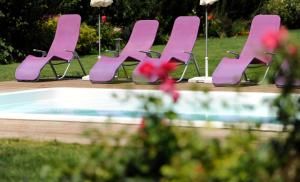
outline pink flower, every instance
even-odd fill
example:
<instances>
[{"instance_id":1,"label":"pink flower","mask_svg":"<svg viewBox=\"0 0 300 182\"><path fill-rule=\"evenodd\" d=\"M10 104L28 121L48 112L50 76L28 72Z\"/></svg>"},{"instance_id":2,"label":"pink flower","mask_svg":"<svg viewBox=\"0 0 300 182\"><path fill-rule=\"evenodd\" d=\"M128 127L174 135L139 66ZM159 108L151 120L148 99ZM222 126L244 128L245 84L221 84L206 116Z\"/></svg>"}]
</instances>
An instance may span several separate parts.
<instances>
[{"instance_id":1,"label":"pink flower","mask_svg":"<svg viewBox=\"0 0 300 182\"><path fill-rule=\"evenodd\" d=\"M159 77L160 78L162 82L159 87L160 90L168 94L172 97L174 103L177 102L178 98L179 98L179 94L176 90L175 85L175 81L169 77L169 73L175 70L177 66L176 63L170 62L171 61L160 64L162 65L156 66L152 64L153 63L147 62L143 63L138 69L139 72L146 77L149 78L154 75Z\"/></svg>"},{"instance_id":2,"label":"pink flower","mask_svg":"<svg viewBox=\"0 0 300 182\"><path fill-rule=\"evenodd\" d=\"M174 90L173 89L172 96L173 101L175 104L178 100L180 96L178 91Z\"/></svg>"},{"instance_id":3,"label":"pink flower","mask_svg":"<svg viewBox=\"0 0 300 182\"><path fill-rule=\"evenodd\" d=\"M177 66L177 64L172 62L166 62L162 63L157 69L156 72L158 77L163 80L163 79L167 79L167 78L170 73L171 72L175 70L176 70Z\"/></svg>"},{"instance_id":4,"label":"pink flower","mask_svg":"<svg viewBox=\"0 0 300 182\"><path fill-rule=\"evenodd\" d=\"M269 32L262 38L262 42L266 49L271 50L273 50L277 48L279 44L277 34L276 32Z\"/></svg>"},{"instance_id":5,"label":"pink flower","mask_svg":"<svg viewBox=\"0 0 300 182\"><path fill-rule=\"evenodd\" d=\"M289 44L288 47L288 53L292 56L296 56L297 54L298 49L297 48L295 45L291 44Z\"/></svg>"},{"instance_id":6,"label":"pink flower","mask_svg":"<svg viewBox=\"0 0 300 182\"><path fill-rule=\"evenodd\" d=\"M166 93L172 93L175 87L175 83L174 85L175 81L173 79L169 78L167 78L167 79L163 81L159 88L160 90Z\"/></svg>"},{"instance_id":7,"label":"pink flower","mask_svg":"<svg viewBox=\"0 0 300 182\"><path fill-rule=\"evenodd\" d=\"M164 92L168 94L172 97L174 103L176 103L178 101L180 94L179 96L179 92L176 91L175 86L175 81L173 79L169 78L168 78L164 80L160 86L159 89Z\"/></svg>"},{"instance_id":8,"label":"pink flower","mask_svg":"<svg viewBox=\"0 0 300 182\"><path fill-rule=\"evenodd\" d=\"M278 38L279 42L283 42L287 40L288 38L288 30L283 26L282 26L279 31L278 34Z\"/></svg>"},{"instance_id":9,"label":"pink flower","mask_svg":"<svg viewBox=\"0 0 300 182\"><path fill-rule=\"evenodd\" d=\"M101 16L101 20L104 24L107 20L107 16Z\"/></svg>"},{"instance_id":10,"label":"pink flower","mask_svg":"<svg viewBox=\"0 0 300 182\"><path fill-rule=\"evenodd\" d=\"M145 127L145 118L143 117L141 121L139 126L139 130L143 130Z\"/></svg>"},{"instance_id":11,"label":"pink flower","mask_svg":"<svg viewBox=\"0 0 300 182\"><path fill-rule=\"evenodd\" d=\"M140 73L146 77L149 78L153 75L155 70L155 66L151 63L150 62L146 62L144 63L140 66L138 70L139 70Z\"/></svg>"},{"instance_id":12,"label":"pink flower","mask_svg":"<svg viewBox=\"0 0 300 182\"><path fill-rule=\"evenodd\" d=\"M262 41L262 42L264 46L267 50L273 50L278 48L280 44L287 40L288 36L288 32L286 28L282 27L279 31L270 31L263 36Z\"/></svg>"},{"instance_id":13,"label":"pink flower","mask_svg":"<svg viewBox=\"0 0 300 182\"><path fill-rule=\"evenodd\" d=\"M162 70L163 69L165 72L169 73L176 70L177 66L177 64L172 62L167 62L165 63L164 63L160 66Z\"/></svg>"}]
</instances>

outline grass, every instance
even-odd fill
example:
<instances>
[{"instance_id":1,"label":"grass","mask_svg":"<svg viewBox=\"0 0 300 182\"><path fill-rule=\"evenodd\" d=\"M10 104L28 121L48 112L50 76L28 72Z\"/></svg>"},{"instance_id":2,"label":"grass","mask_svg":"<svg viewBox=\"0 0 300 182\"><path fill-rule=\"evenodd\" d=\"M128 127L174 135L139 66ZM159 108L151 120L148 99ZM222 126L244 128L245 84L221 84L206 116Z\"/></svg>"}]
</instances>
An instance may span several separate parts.
<instances>
[{"instance_id":1,"label":"grass","mask_svg":"<svg viewBox=\"0 0 300 182\"><path fill-rule=\"evenodd\" d=\"M72 163L77 164L81 156L87 152L88 147L86 146L75 144L62 144L54 141L52 142L35 142L23 140L2 139L4 140L0 140L0 181L40 181L40 174L42 167L47 165L56 166L65 163Z\"/></svg>"},{"instance_id":2,"label":"grass","mask_svg":"<svg viewBox=\"0 0 300 182\"><path fill-rule=\"evenodd\" d=\"M208 46L209 54L209 74L211 75L213 71L216 67L221 59L226 56L231 56L226 53L227 50L231 50L233 51L240 52L248 36L238 36L240 37L224 38L221 39L217 38L210 38ZM199 38L197 41L193 51L195 55L200 67L201 75L204 75L204 68L205 46L205 41L203 38ZM0 65L0 81L14 80L14 74L17 67L18 63L7 65ZM87 72L90 70L95 63L97 59L97 55L89 55L85 56L82 56L81 59ZM75 76L81 75L81 71L79 66L78 66L77 62L73 62L71 66L69 74ZM53 77L53 74L48 64L43 70L41 74L41 78L49 77ZM300 35L300 30L291 30L291 35L295 40L299 39ZM187 77L192 77L197 76L195 69L192 67L189 68L193 68L187 71ZM151 49L162 52L164 45L156 45ZM61 74L65 65L62 65L57 68ZM175 74L175 76L179 76L181 72L182 68L180 68ZM255 71L253 75L261 75L262 71L257 72Z\"/></svg>"}]
</instances>

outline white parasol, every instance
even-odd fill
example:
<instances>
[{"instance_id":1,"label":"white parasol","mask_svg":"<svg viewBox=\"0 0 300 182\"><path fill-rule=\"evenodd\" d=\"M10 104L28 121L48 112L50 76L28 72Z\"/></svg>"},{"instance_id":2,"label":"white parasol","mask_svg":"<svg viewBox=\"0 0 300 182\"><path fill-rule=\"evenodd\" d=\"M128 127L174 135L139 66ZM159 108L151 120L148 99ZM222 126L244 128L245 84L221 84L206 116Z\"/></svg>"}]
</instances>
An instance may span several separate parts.
<instances>
[{"instance_id":1,"label":"white parasol","mask_svg":"<svg viewBox=\"0 0 300 182\"><path fill-rule=\"evenodd\" d=\"M110 6L113 2L113 0L91 0L90 2L90 6L92 7L96 7L100 8L102 7L106 7ZM101 20L101 16L99 12L98 19L98 27L99 43L99 53L98 57L100 60L101 56L101 38L100 34L101 34L100 30Z\"/></svg>"},{"instance_id":2,"label":"white parasol","mask_svg":"<svg viewBox=\"0 0 300 182\"><path fill-rule=\"evenodd\" d=\"M205 26L206 24L205 30L206 42L205 59L205 76L201 77L196 77L189 80L189 82L193 82L208 83L212 83L212 78L208 76L208 14L207 10L209 5L211 5L217 1L219 0L200 0L200 3L198 3L202 6L205 6L205 17L206 21Z\"/></svg>"}]
</instances>

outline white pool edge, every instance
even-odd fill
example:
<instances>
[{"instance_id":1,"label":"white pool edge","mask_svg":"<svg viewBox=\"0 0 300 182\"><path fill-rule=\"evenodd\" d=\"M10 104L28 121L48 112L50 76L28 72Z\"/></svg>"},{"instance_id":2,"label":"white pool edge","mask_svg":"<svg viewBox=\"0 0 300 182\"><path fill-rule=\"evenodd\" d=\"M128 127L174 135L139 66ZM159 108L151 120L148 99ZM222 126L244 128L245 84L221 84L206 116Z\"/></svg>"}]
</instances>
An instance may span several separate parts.
<instances>
[{"instance_id":1,"label":"white pool edge","mask_svg":"<svg viewBox=\"0 0 300 182\"><path fill-rule=\"evenodd\" d=\"M59 115L57 116L41 114L14 114L13 116L10 114L0 114L0 121L4 119L11 120L27 120L39 122L37 121L67 122L90 123L100 123L98 124L105 123L121 124L130 125L140 125L142 118L117 117L109 117L105 116L89 117L86 116L82 117L78 116L74 117L66 115ZM220 121L215 121L195 120L191 121L181 120L175 120L171 122L174 126L200 128L228 129L236 128L246 130L250 129L253 130L265 131L276 132L281 132L284 128L282 124L278 124L266 123L260 124L259 127L253 126L256 124L242 123L230 123L230 124Z\"/></svg>"},{"instance_id":2,"label":"white pool edge","mask_svg":"<svg viewBox=\"0 0 300 182\"><path fill-rule=\"evenodd\" d=\"M92 116L75 116L77 117L66 115L60 115L54 116L56 115L38 114L21 114L9 113L5 114L0 112L0 121L5 119L12 120L20 120L43 121L52 121L57 122L61 121L66 122L92 123L105 123L122 124L137 125L141 123L141 118L118 117L96 116L98 117ZM254 127L255 123L250 125L245 123L226 123L222 121L213 121L197 120L189 121L181 120L177 120L172 122L175 126L189 127L202 128L228 129L236 128L241 129L245 129L245 130L249 129L262 131L279 132L283 131L284 127L282 124L265 123L259 124L259 127ZM53 88L47 88L33 89L18 91L14 91L4 92L0 93L2 95L7 95L17 93L23 93L44 91L48 91L60 89L85 89L87 88L67 87L55 87ZM145 91L162 92L158 90L140 89L128 89L128 91L137 92L141 91ZM125 89L121 89L99 88L88 88L91 89L96 89L109 91L116 92L119 90L127 90ZM182 92L194 92L189 90L183 90ZM213 92L217 92L221 93L226 91L210 91ZM240 92L243 93L254 93L256 92ZM269 93L272 94L277 94L275 93ZM257 92L258 93L262 92Z\"/></svg>"}]
</instances>

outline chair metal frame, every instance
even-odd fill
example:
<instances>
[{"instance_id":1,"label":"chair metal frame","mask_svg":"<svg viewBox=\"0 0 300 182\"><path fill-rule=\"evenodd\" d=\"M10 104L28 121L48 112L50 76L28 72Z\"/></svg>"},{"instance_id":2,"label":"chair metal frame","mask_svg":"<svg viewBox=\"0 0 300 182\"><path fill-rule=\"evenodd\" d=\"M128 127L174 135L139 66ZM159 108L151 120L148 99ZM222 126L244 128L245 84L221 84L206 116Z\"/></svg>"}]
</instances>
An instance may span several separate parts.
<instances>
[{"instance_id":1,"label":"chair metal frame","mask_svg":"<svg viewBox=\"0 0 300 182\"><path fill-rule=\"evenodd\" d=\"M266 78L270 68L271 64L271 62L270 62L266 64L262 64L256 65L254 66L250 64L245 70L243 74L244 78L246 83L255 83L253 82L249 79L249 78L246 73L246 70L249 69L258 68L266 66L266 69L263 77L262 80L258 81L257 84L259 84L263 83ZM227 51L227 53L234 55L235 58L238 59L240 58L240 54L234 51ZM272 56L276 55L275 54L275 53L268 52L264 52L264 54L268 54Z\"/></svg>"},{"instance_id":2,"label":"chair metal frame","mask_svg":"<svg viewBox=\"0 0 300 182\"><path fill-rule=\"evenodd\" d=\"M72 57L69 61L55 60L51 60L47 63L50 65L52 72L53 72L56 79L59 80L63 79L66 75L70 67L72 60L77 59L78 62L84 75L87 75L82 63L81 62L79 55L76 51L66 50L63 51L70 52L74 55ZM67 64L67 65L62 75L57 74L57 72L55 68L56 65L60 65L63 64ZM32 50L35 52L40 52L42 55L42 57L46 57L47 53L46 51L35 49ZM52 63L54 62L60 62L58 63Z\"/></svg>"},{"instance_id":3,"label":"chair metal frame","mask_svg":"<svg viewBox=\"0 0 300 182\"><path fill-rule=\"evenodd\" d=\"M193 53L191 52L184 51L183 53L189 54L189 60L185 63L184 63L180 61L176 61L176 63L180 63L177 65L185 65L184 69L179 79L176 80L176 82L179 82L183 80L184 78L184 76L186 72L191 61L193 61L195 67L199 77L200 75L200 71L199 66L195 57ZM139 52L143 52L147 54L148 55L146 56L153 57L151 53L155 54L158 59L161 55L162 54L156 51L150 50L148 51L141 51Z\"/></svg>"}]
</instances>

